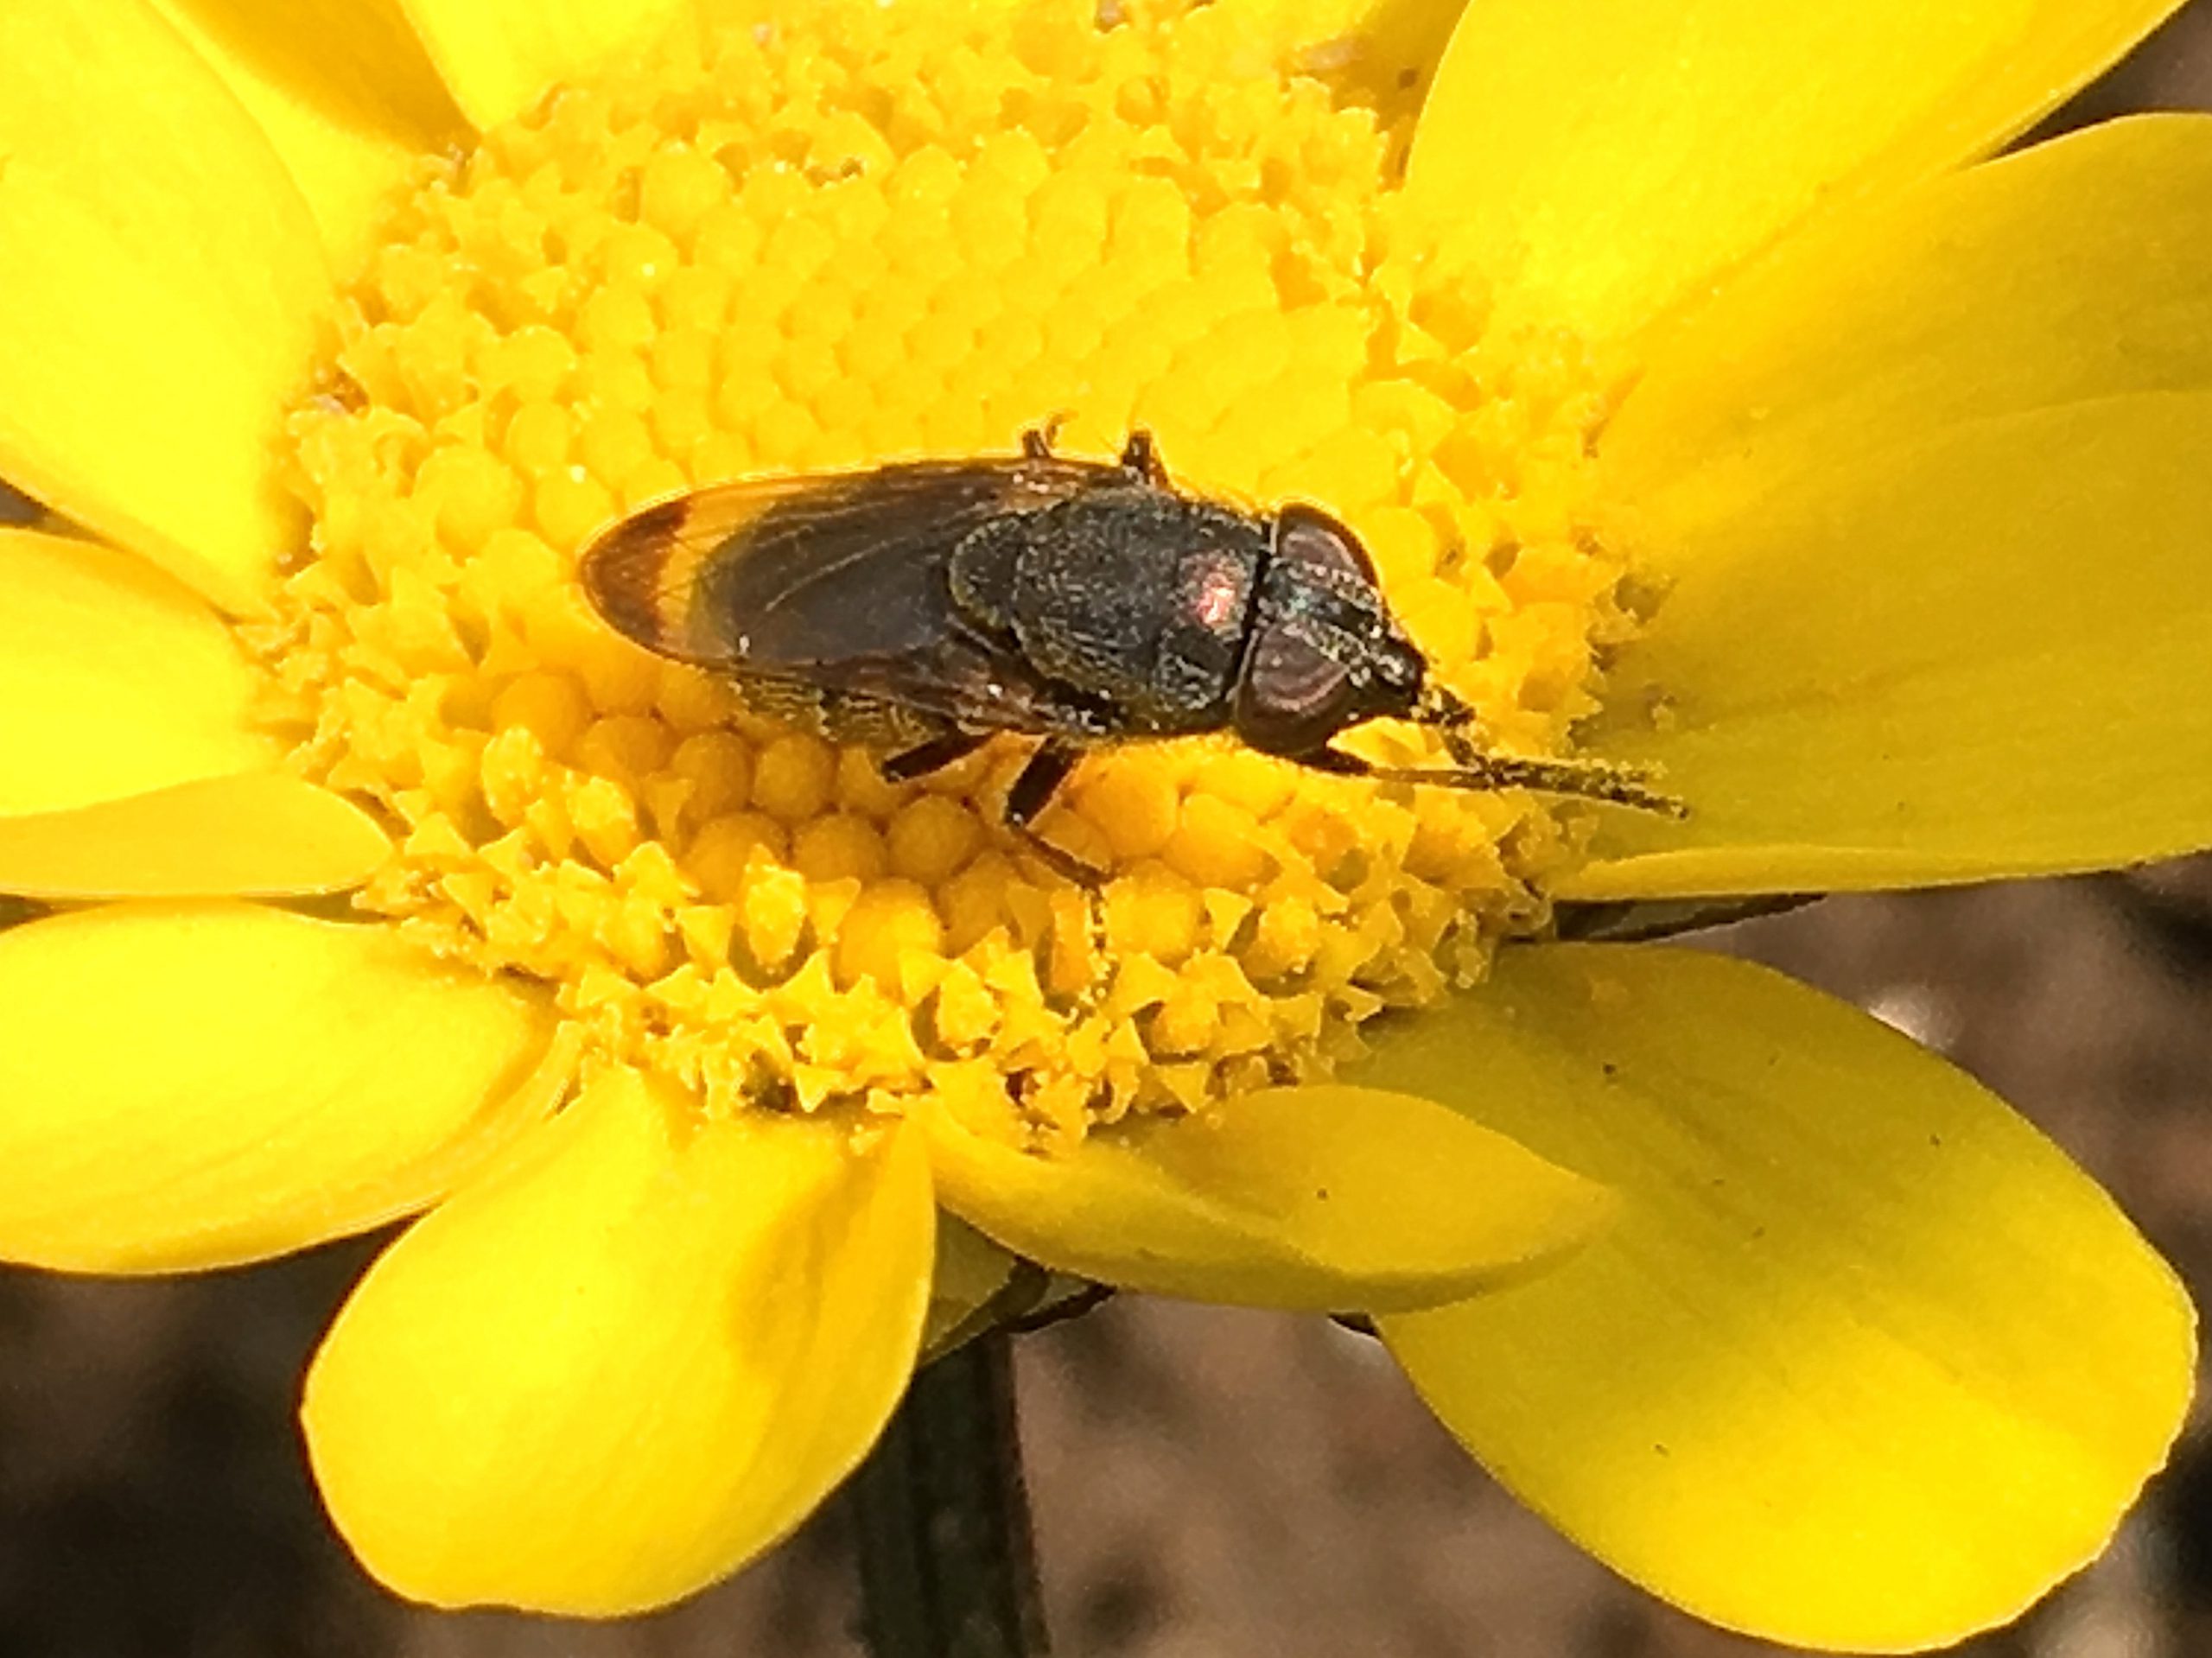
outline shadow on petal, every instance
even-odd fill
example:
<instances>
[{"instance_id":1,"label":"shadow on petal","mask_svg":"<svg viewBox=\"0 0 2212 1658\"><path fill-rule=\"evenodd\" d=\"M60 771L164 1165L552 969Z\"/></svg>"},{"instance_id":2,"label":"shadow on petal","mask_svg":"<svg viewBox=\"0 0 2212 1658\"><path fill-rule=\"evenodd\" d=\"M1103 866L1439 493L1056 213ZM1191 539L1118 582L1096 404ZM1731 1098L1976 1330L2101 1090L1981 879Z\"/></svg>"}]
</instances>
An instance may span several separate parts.
<instances>
[{"instance_id":1,"label":"shadow on petal","mask_svg":"<svg viewBox=\"0 0 2212 1658\"><path fill-rule=\"evenodd\" d=\"M1605 1188L1545 1160L1504 1134L1483 1128L1425 1099L1368 1089L1312 1086L1249 1092L1189 1118L1146 1120L1094 1131L1077 1144L1027 1149L1004 1098L938 1096L923 1117L944 1204L1007 1247L1060 1271L1128 1288L1225 1303L1321 1312L1429 1305L1539 1270L1604 1229L1611 1207Z\"/></svg>"}]
</instances>

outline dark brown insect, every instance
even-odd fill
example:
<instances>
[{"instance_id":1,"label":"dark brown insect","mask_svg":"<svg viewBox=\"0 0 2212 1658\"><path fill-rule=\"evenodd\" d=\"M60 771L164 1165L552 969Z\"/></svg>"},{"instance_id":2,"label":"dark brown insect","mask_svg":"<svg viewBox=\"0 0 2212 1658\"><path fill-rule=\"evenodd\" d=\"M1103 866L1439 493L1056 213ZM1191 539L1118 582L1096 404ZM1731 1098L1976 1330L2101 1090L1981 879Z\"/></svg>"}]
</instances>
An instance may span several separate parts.
<instances>
[{"instance_id":1,"label":"dark brown insect","mask_svg":"<svg viewBox=\"0 0 2212 1658\"><path fill-rule=\"evenodd\" d=\"M656 652L737 679L755 708L813 724L831 738L888 749L881 773L896 782L932 772L1004 732L1042 738L1007 797L1005 819L1070 879L1095 882L1097 873L1033 834L1032 823L1087 748L1132 740L1229 730L1255 749L1336 774L1465 789L1531 788L1669 812L1681 810L1633 769L1598 761L1530 759L1484 753L1474 741L1475 711L1439 683L1386 604L1369 556L1348 528L1319 509L1293 503L1264 518L1173 489L1145 432L1133 433L1116 464L1065 460L1052 454L1048 432L1030 431L1017 458L918 462L720 485L651 505L606 531L582 556L582 581L592 605L619 632ZM1381 766L1333 746L1341 731L1382 716L1438 728L1454 764L1442 769Z\"/></svg>"}]
</instances>

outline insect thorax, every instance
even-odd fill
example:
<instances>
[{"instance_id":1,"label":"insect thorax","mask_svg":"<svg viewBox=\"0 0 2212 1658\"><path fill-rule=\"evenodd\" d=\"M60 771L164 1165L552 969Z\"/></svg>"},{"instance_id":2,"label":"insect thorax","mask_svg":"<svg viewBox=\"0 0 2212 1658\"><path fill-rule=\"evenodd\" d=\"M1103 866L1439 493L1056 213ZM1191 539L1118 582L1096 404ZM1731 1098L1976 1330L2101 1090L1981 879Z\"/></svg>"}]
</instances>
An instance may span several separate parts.
<instances>
[{"instance_id":1,"label":"insect thorax","mask_svg":"<svg viewBox=\"0 0 2212 1658\"><path fill-rule=\"evenodd\" d=\"M1039 671L1113 705L1119 717L1117 736L1165 735L1224 727L1268 534L1265 524L1218 506L1145 488L1101 492L988 524L963 541L952 556L950 573L955 605L975 621L1005 634Z\"/></svg>"}]
</instances>

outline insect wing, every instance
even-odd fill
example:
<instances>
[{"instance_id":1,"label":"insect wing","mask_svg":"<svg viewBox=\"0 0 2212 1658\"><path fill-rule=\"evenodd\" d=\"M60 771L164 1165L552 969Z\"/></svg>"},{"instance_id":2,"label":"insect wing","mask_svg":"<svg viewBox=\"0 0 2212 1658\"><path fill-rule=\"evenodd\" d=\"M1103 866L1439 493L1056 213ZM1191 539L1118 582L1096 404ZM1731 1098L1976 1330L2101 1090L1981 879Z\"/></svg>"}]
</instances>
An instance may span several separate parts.
<instances>
[{"instance_id":1,"label":"insect wing","mask_svg":"<svg viewBox=\"0 0 2212 1658\"><path fill-rule=\"evenodd\" d=\"M1035 509L1119 478L1116 469L1089 463L1027 460L904 464L855 473L791 476L721 484L650 506L611 529L583 555L580 574L589 601L620 632L658 652L702 665L785 672L925 649L950 623L944 571L952 549L976 527L1002 513Z\"/></svg>"},{"instance_id":2,"label":"insect wing","mask_svg":"<svg viewBox=\"0 0 2212 1658\"><path fill-rule=\"evenodd\" d=\"M657 653L704 666L732 666L735 642L698 604L701 581L714 558L741 540L746 527L779 504L813 487L813 480L791 477L727 484L653 503L603 531L583 553L579 562L579 577L589 603L616 631Z\"/></svg>"},{"instance_id":3,"label":"insect wing","mask_svg":"<svg viewBox=\"0 0 2212 1658\"><path fill-rule=\"evenodd\" d=\"M703 601L718 615L739 619L741 664L752 672L795 679L830 693L871 697L932 715L957 727L1030 731L1090 730L1093 717L1080 698L1047 681L1015 645L964 612L955 599L950 573L955 550L975 530L1009 515L1036 511L1101 486L1128 486L1121 468L1043 458L1020 461L913 464L842 479L779 504L746 526L731 551L702 574Z\"/></svg>"},{"instance_id":4,"label":"insect wing","mask_svg":"<svg viewBox=\"0 0 2212 1658\"><path fill-rule=\"evenodd\" d=\"M877 698L966 728L1090 734L1107 716L1084 698L1046 680L1007 641L982 632L954 607L947 573L953 550L971 531L1001 516L1040 509L1099 487L1128 487L1123 468L1048 457L909 464L848 473L797 475L719 485L649 506L608 530L584 553L580 572L589 602L615 629L652 651L706 669L808 685L825 693Z\"/></svg>"},{"instance_id":5,"label":"insect wing","mask_svg":"<svg viewBox=\"0 0 2212 1658\"><path fill-rule=\"evenodd\" d=\"M1088 478L1057 463L993 462L903 465L830 480L775 504L747 524L702 577L706 601L743 632L745 660L762 670L798 670L926 651L955 621L946 574L953 549L971 532L1001 515L1047 505L1083 487Z\"/></svg>"}]
</instances>

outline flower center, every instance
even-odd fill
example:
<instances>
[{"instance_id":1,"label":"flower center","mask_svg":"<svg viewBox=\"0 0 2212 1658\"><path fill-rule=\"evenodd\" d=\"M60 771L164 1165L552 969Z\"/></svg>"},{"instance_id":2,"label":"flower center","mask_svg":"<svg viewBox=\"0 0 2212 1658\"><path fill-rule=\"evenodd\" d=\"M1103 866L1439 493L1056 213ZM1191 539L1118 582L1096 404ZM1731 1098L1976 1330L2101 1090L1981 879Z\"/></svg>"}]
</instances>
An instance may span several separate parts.
<instances>
[{"instance_id":1,"label":"flower center","mask_svg":"<svg viewBox=\"0 0 2212 1658\"><path fill-rule=\"evenodd\" d=\"M1630 631L1585 466L1605 389L1573 341L1488 332L1482 295L1427 279L1393 194L1409 118L1372 107L1293 8L1097 9L1071 3L962 22L938 6L811 7L794 24L735 28L600 86L567 90L428 175L351 293L329 383L293 421L315 551L288 581L285 622L260 642L310 774L378 804L396 829L396 855L357 899L451 957L545 981L600 1059L664 1073L719 1112L759 1106L893 1109L927 1088L1013 1089L1039 1128L1068 1132L1135 1110L1186 1109L1253 1083L1318 1075L1357 1050L1361 1021L1479 977L1497 938L1542 923L1546 880L1575 854L1577 816L1529 798L1325 778L1213 737L1095 750L1039 823L1045 837L1111 875L1096 899L1049 871L1002 827L1003 797L1027 745L1008 738L918 784L887 785L868 754L747 710L742 687L643 653L594 616L575 582L575 555L608 522L655 498L740 476L1014 452L1022 432L1062 415L1061 453L1109 458L1131 428L1149 429L1178 486L1264 512L1298 499L1341 516L1371 549L1392 607L1497 746L1554 753L1594 703L1596 654ZM1407 763L1437 758L1427 733L1378 723L1348 736L1359 752Z\"/></svg>"}]
</instances>

